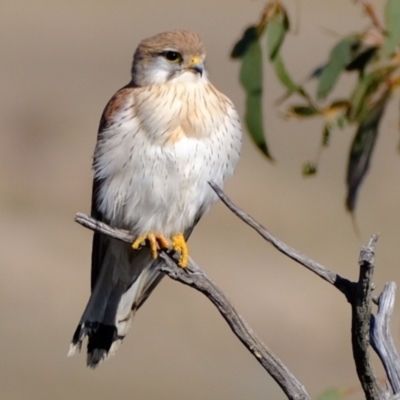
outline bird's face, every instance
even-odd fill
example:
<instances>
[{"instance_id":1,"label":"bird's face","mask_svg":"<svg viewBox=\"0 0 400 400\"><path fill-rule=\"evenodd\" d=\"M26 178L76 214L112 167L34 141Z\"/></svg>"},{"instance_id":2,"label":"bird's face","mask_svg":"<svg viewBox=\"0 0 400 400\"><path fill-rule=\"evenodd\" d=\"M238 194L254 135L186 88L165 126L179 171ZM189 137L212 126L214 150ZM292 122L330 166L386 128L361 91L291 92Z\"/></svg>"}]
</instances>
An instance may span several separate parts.
<instances>
[{"instance_id":1,"label":"bird's face","mask_svg":"<svg viewBox=\"0 0 400 400\"><path fill-rule=\"evenodd\" d=\"M200 54L188 54L187 52L169 47L156 54L147 67L147 78L152 83L164 83L168 81L192 82L202 78L204 71L204 67L203 62L204 56Z\"/></svg>"},{"instance_id":2,"label":"bird's face","mask_svg":"<svg viewBox=\"0 0 400 400\"><path fill-rule=\"evenodd\" d=\"M191 82L196 82L207 79L204 68L205 54L205 49L203 44L199 37L193 33L186 31L174 31L160 34L145 40L141 43L135 53L132 69L132 79L135 84L139 86L144 86L156 84L161 84L172 81L184 83Z\"/></svg>"}]
</instances>

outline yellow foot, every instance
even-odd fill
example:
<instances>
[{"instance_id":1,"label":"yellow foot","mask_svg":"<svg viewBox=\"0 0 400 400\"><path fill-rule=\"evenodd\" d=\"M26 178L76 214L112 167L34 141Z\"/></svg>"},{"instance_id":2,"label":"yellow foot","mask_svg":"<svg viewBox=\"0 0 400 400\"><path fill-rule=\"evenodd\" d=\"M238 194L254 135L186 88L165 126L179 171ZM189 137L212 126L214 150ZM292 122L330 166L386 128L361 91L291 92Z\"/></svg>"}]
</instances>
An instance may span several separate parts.
<instances>
[{"instance_id":1,"label":"yellow foot","mask_svg":"<svg viewBox=\"0 0 400 400\"><path fill-rule=\"evenodd\" d=\"M188 247L185 239L182 233L177 235L173 236L172 240L172 244L174 251L179 252L180 252L180 256L178 265L182 268L186 268L188 263Z\"/></svg>"},{"instance_id":2,"label":"yellow foot","mask_svg":"<svg viewBox=\"0 0 400 400\"><path fill-rule=\"evenodd\" d=\"M142 235L137 238L132 244L132 248L135 249L139 249L139 247L147 241L148 241L150 248L151 254L153 259L157 259L158 255L158 250L159 248L164 249L169 249L170 247L170 243L163 235L154 233L149 233L146 235Z\"/></svg>"}]
</instances>

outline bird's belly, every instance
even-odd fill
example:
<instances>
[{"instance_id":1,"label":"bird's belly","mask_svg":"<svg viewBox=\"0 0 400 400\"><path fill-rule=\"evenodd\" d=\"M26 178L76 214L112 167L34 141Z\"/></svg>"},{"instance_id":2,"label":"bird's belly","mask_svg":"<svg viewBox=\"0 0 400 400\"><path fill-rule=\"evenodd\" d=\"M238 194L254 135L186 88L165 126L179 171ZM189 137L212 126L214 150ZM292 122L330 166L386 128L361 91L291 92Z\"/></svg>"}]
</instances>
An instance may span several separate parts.
<instances>
[{"instance_id":1,"label":"bird's belly","mask_svg":"<svg viewBox=\"0 0 400 400\"><path fill-rule=\"evenodd\" d=\"M222 185L225 176L233 173L233 166L223 161L224 155L215 151L215 144L211 141L185 138L170 146L163 146L149 145L144 147L125 165L124 169L111 177L109 187L114 187L114 190L108 190L109 199L106 203L113 205L113 215L110 219L114 225L128 229L135 235L141 235L150 232L157 232L169 237L178 233L182 233L188 228L192 226L196 218L208 210L217 198L207 182L213 180Z\"/></svg>"}]
</instances>

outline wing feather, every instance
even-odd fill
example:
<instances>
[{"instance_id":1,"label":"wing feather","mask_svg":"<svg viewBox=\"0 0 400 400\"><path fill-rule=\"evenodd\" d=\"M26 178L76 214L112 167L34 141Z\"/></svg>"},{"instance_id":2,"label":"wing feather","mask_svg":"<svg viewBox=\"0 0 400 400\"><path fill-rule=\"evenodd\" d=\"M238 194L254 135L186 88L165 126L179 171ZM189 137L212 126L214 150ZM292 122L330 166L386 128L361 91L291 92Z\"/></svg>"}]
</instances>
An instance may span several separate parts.
<instances>
[{"instance_id":1,"label":"wing feather","mask_svg":"<svg viewBox=\"0 0 400 400\"><path fill-rule=\"evenodd\" d=\"M124 104L124 101L127 95L130 95L131 91L135 89L136 86L131 82L116 92L114 96L110 99L103 112L100 121L97 137L97 143L102 139L102 133L111 127L115 114L119 111ZM92 242L91 273L91 290L93 291L97 280L100 273L103 260L110 242L110 238L106 235L96 232L95 231ZM103 181L104 180L94 177L92 189L92 193L91 216L97 220L105 223L109 223L99 209L98 205L99 201L98 197ZM96 162L96 152L93 159L93 166Z\"/></svg>"}]
</instances>

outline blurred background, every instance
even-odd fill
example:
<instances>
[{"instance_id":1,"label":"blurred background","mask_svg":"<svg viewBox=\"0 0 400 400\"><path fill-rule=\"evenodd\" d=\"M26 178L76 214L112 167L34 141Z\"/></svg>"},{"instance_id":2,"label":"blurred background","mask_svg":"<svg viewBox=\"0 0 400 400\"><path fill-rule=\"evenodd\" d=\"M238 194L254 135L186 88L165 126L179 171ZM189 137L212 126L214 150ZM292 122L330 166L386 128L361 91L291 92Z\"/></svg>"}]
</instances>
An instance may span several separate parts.
<instances>
[{"instance_id":1,"label":"blurred background","mask_svg":"<svg viewBox=\"0 0 400 400\"><path fill-rule=\"evenodd\" d=\"M161 31L187 27L201 35L208 49L208 69L212 82L232 99L242 115L245 96L238 82L239 63L229 60L229 52L247 25L257 22L265 3L261 0L198 1L124 0L1 0L0 27L0 235L0 396L1 400L32 399L284 399L279 388L236 338L208 300L198 293L166 278L136 316L134 323L119 352L93 372L85 367L85 355L66 358L69 343L89 296L91 233L72 221L76 211L89 212L92 180L91 161L101 111L114 92L128 82L132 55L139 41ZM351 280L358 278L358 251L372 233L380 232L375 280L378 291L388 279L400 282L399 155L397 151L399 114L397 101L393 101L385 114L370 172L361 190L356 213L361 234L358 238L344 206L346 161L354 130L335 131L329 149L324 152L317 177L304 179L301 175L302 162L315 156L319 144L322 121L282 120L273 102L284 93L270 67L266 65L265 116L268 141L276 163L268 163L245 137L242 158L235 176L226 187L227 194L240 206L285 242ZM358 387L350 346L350 309L341 293L272 248L219 203L198 225L190 241L191 256L217 282L262 340L280 357L314 397L330 387L344 389ZM298 33L289 35L283 46L283 55L294 78L299 81L326 58L338 37L326 30L346 34L366 26L370 22L350 0L286 0L291 20L299 19ZM392 324L395 341L399 343L399 303ZM343 77L336 92L345 93L350 78ZM384 0L373 1L382 17ZM360 391L351 398L363 398Z\"/></svg>"}]
</instances>

